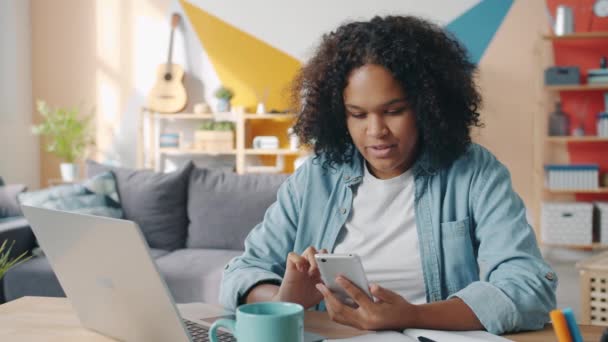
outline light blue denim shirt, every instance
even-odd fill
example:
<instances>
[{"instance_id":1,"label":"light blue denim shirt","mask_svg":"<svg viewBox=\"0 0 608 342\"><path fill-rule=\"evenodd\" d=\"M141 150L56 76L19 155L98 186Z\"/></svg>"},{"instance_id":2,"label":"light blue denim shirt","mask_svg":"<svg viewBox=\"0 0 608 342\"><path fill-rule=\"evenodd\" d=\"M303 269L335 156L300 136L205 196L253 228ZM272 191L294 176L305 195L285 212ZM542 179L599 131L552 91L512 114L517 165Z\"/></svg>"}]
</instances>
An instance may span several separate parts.
<instances>
[{"instance_id":1,"label":"light blue denim shirt","mask_svg":"<svg viewBox=\"0 0 608 342\"><path fill-rule=\"evenodd\" d=\"M556 275L542 258L533 231L527 221L523 202L513 190L508 170L487 149L472 143L467 151L448 168L434 169L423 152L413 167L416 188L415 209L427 302L434 302L458 296L470 307L487 330L497 334L522 330L540 329L549 319L548 314L555 306ZM352 162L339 165L332 169L322 168L323 156L316 160L312 159L299 168L279 189L277 201L268 209L262 222L255 227L246 239L244 254L231 260L225 269L221 286L220 301L226 308L235 309L239 300L254 284L267 280L280 282L285 271L288 252L303 253L308 246L333 251L338 234L349 216L353 201L353 188L361 182L363 175L363 157L355 152ZM405 250L402 255L395 253L394 258L408 257Z\"/></svg>"}]
</instances>

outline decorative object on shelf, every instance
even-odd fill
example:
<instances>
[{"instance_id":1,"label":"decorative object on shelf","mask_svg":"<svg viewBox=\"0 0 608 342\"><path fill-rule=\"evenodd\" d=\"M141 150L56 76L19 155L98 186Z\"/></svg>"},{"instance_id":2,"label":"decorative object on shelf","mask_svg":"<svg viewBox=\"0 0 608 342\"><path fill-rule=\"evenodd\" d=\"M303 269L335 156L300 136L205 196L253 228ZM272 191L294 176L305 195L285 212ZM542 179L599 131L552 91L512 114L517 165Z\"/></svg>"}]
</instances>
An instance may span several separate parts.
<instances>
[{"instance_id":1,"label":"decorative object on shelf","mask_svg":"<svg viewBox=\"0 0 608 342\"><path fill-rule=\"evenodd\" d=\"M279 147L279 139L275 136L257 136L253 138L253 142L252 145L254 149L278 149Z\"/></svg>"},{"instance_id":2,"label":"decorative object on shelf","mask_svg":"<svg viewBox=\"0 0 608 342\"><path fill-rule=\"evenodd\" d=\"M211 109L211 108L207 103L203 102L195 104L193 109L195 114L208 114L212 112Z\"/></svg>"},{"instance_id":3,"label":"decorative object on shelf","mask_svg":"<svg viewBox=\"0 0 608 342\"><path fill-rule=\"evenodd\" d=\"M577 127L573 130L572 135L578 137L580 137L585 136L585 131L583 126L582 123L579 123Z\"/></svg>"},{"instance_id":4,"label":"decorative object on shelf","mask_svg":"<svg viewBox=\"0 0 608 342\"><path fill-rule=\"evenodd\" d=\"M602 95L604 95L604 110L601 112L597 114L597 136L602 137L608 137L608 92L606 92Z\"/></svg>"},{"instance_id":5,"label":"decorative object on shelf","mask_svg":"<svg viewBox=\"0 0 608 342\"><path fill-rule=\"evenodd\" d=\"M148 108L154 111L164 113L175 113L180 111L186 106L187 100L187 96L185 88L183 84L184 71L181 66L172 63L172 53L174 32L179 23L181 18L179 14L173 13L171 23L171 28L168 57L167 63L159 65L157 69L157 76L155 84L151 90L148 99Z\"/></svg>"},{"instance_id":6,"label":"decorative object on shelf","mask_svg":"<svg viewBox=\"0 0 608 342\"><path fill-rule=\"evenodd\" d=\"M556 102L555 111L550 114L549 121L549 136L568 136L570 131L570 125L568 116L564 113L562 109L561 102Z\"/></svg>"},{"instance_id":7,"label":"decorative object on shelf","mask_svg":"<svg viewBox=\"0 0 608 342\"><path fill-rule=\"evenodd\" d=\"M554 28L554 35L561 36L571 34L574 32L574 17L572 8L568 6L564 5L560 5L557 7Z\"/></svg>"},{"instance_id":8,"label":"decorative object on shelf","mask_svg":"<svg viewBox=\"0 0 608 342\"><path fill-rule=\"evenodd\" d=\"M172 132L168 133L161 133L159 139L159 147L162 148L179 148L180 146L181 138L181 134L177 132Z\"/></svg>"},{"instance_id":9,"label":"decorative object on shelf","mask_svg":"<svg viewBox=\"0 0 608 342\"><path fill-rule=\"evenodd\" d=\"M587 82L590 84L608 84L608 69L606 61L606 56L602 56L600 60L600 69L589 69L588 71Z\"/></svg>"},{"instance_id":10,"label":"decorative object on shelf","mask_svg":"<svg viewBox=\"0 0 608 342\"><path fill-rule=\"evenodd\" d=\"M64 181L72 181L78 178L79 170L78 165L75 163L85 155L86 148L94 144L94 141L89 132L89 123L93 117L92 113L79 119L79 110L75 108L70 109L62 108L51 108L43 101L38 100L37 103L37 109L43 118L43 122L39 125L32 127L32 132L37 135L45 136L49 139L46 146L46 150L63 160L60 167L61 174Z\"/></svg>"},{"instance_id":11,"label":"decorative object on shelf","mask_svg":"<svg viewBox=\"0 0 608 342\"><path fill-rule=\"evenodd\" d=\"M545 166L547 185L548 189L557 190L564 189L568 190L572 189L581 190L599 189L599 166L596 164L563 165L554 164Z\"/></svg>"},{"instance_id":12,"label":"decorative object on shelf","mask_svg":"<svg viewBox=\"0 0 608 342\"><path fill-rule=\"evenodd\" d=\"M234 124L231 122L223 121L215 122L217 121L207 120L194 132L194 146L196 150L210 152L215 152L219 153L224 152L229 152L234 150Z\"/></svg>"},{"instance_id":13,"label":"decorative object on shelf","mask_svg":"<svg viewBox=\"0 0 608 342\"><path fill-rule=\"evenodd\" d=\"M300 146L299 137L295 133L293 128L291 126L287 131L288 136L289 140L289 145L291 150L297 151L298 150Z\"/></svg>"},{"instance_id":14,"label":"decorative object on shelf","mask_svg":"<svg viewBox=\"0 0 608 342\"><path fill-rule=\"evenodd\" d=\"M224 86L220 86L215 92L215 96L218 100L217 109L218 112L229 112L231 107L231 103L230 102L234 95L234 93L231 89Z\"/></svg>"},{"instance_id":15,"label":"decorative object on shelf","mask_svg":"<svg viewBox=\"0 0 608 342\"><path fill-rule=\"evenodd\" d=\"M267 87L261 92L256 92L257 104L256 110L256 114L264 114L266 113L266 109L265 104L267 100L269 92L269 88Z\"/></svg>"},{"instance_id":16,"label":"decorative object on shelf","mask_svg":"<svg viewBox=\"0 0 608 342\"><path fill-rule=\"evenodd\" d=\"M576 85L580 84L580 70L578 66L564 66L560 67L556 66L553 66L546 69L544 77L545 81L545 85Z\"/></svg>"},{"instance_id":17,"label":"decorative object on shelf","mask_svg":"<svg viewBox=\"0 0 608 342\"><path fill-rule=\"evenodd\" d=\"M598 17L603 18L608 17L608 0L596 0L593 6L593 13Z\"/></svg>"},{"instance_id":18,"label":"decorative object on shelf","mask_svg":"<svg viewBox=\"0 0 608 342\"><path fill-rule=\"evenodd\" d=\"M608 137L608 113L604 112L602 112L597 115L597 136L600 137Z\"/></svg>"},{"instance_id":19,"label":"decorative object on shelf","mask_svg":"<svg viewBox=\"0 0 608 342\"><path fill-rule=\"evenodd\" d=\"M589 203L569 202L544 202L542 205L542 215L541 234L543 243L563 245L590 245L593 241L592 235L593 229L593 204Z\"/></svg>"}]
</instances>

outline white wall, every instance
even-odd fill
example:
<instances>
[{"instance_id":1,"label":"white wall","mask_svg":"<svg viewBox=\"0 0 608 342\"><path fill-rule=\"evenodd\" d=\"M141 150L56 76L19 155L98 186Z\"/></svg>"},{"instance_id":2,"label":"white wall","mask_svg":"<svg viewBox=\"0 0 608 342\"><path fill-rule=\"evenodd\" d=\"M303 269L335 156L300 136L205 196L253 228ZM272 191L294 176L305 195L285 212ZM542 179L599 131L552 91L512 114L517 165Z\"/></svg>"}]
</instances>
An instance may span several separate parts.
<instances>
[{"instance_id":1,"label":"white wall","mask_svg":"<svg viewBox=\"0 0 608 342\"><path fill-rule=\"evenodd\" d=\"M7 183L22 183L28 185L30 189L39 187L39 156L38 139L31 134L32 116L33 111L31 73L31 43L30 0L0 0L0 136L0 174Z\"/></svg>"}]
</instances>

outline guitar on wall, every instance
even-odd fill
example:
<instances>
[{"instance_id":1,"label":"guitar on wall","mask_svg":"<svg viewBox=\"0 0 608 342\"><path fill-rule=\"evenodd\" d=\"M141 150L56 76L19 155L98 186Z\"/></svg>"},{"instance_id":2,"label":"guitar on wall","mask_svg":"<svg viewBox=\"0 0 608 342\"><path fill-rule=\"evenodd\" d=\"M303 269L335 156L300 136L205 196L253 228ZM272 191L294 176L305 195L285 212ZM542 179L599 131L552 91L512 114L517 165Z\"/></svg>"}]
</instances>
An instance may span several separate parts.
<instances>
[{"instance_id":1,"label":"guitar on wall","mask_svg":"<svg viewBox=\"0 0 608 342\"><path fill-rule=\"evenodd\" d=\"M172 15L171 26L171 30L167 63L159 65L157 69L157 76L155 84L151 90L148 99L148 108L153 111L164 113L175 113L180 111L186 106L187 100L187 96L185 88L183 84L184 71L181 66L172 63L172 55L174 32L180 21L180 15L176 13Z\"/></svg>"}]
</instances>

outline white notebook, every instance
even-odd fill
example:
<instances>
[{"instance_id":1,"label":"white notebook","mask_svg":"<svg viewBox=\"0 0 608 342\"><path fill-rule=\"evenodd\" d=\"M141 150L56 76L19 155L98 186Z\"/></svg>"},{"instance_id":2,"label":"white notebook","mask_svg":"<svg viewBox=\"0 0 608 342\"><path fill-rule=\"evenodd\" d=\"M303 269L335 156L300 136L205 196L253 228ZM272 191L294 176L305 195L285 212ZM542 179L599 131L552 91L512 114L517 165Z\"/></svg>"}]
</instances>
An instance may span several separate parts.
<instances>
[{"instance_id":1,"label":"white notebook","mask_svg":"<svg viewBox=\"0 0 608 342\"><path fill-rule=\"evenodd\" d=\"M406 329L403 333L386 331L382 332L376 332L351 338L342 339L324 340L328 342L415 342L419 342L418 337L423 336L437 342L507 342L512 341L505 338L482 331L448 331L417 329Z\"/></svg>"}]
</instances>

